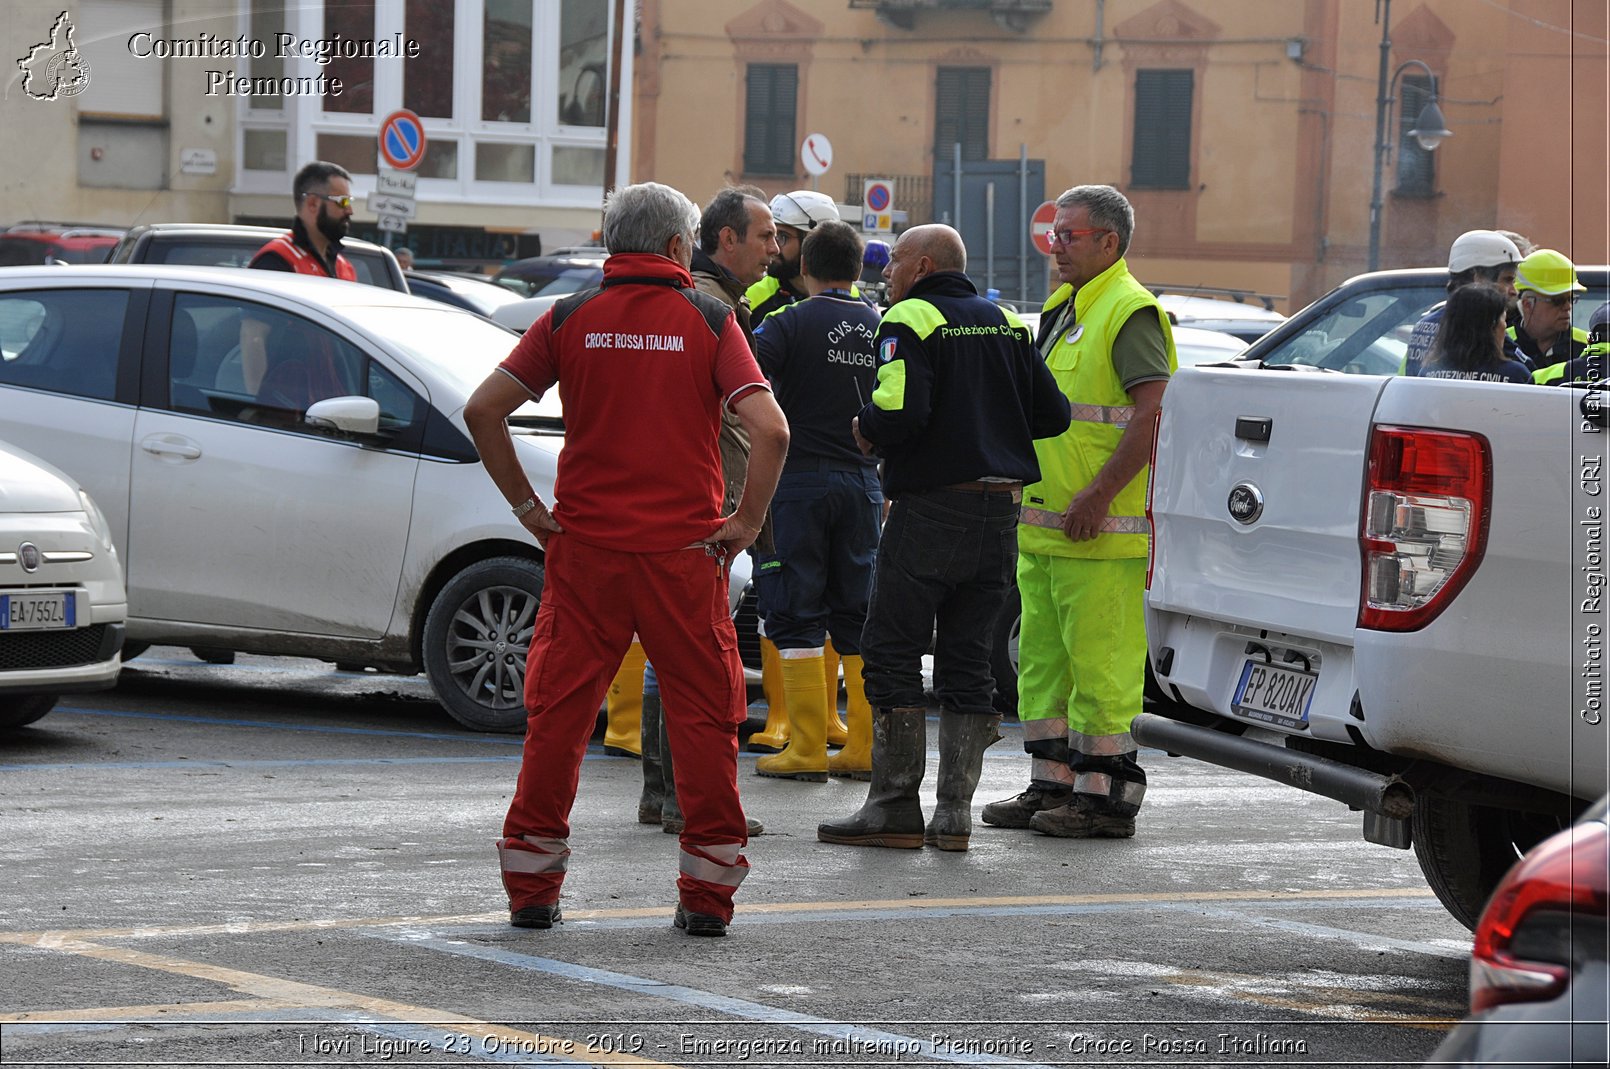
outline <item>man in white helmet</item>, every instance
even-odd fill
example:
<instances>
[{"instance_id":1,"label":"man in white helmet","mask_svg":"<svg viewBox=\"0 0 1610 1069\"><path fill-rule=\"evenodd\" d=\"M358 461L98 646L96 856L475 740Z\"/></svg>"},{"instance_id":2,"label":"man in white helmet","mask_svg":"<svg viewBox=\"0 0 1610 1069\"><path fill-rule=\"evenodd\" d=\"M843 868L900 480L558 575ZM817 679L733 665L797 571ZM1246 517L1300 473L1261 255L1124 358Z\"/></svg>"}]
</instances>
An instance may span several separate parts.
<instances>
[{"instance_id":1,"label":"man in white helmet","mask_svg":"<svg viewBox=\"0 0 1610 1069\"><path fill-rule=\"evenodd\" d=\"M1515 283L1517 267L1522 257L1515 243L1505 235L1493 230L1473 230L1461 234L1450 246L1448 294L1471 284L1484 284L1499 289L1513 305L1516 295ZM1440 302L1418 321L1408 343L1401 375L1420 376L1424 360L1431 347L1441 321L1444 305ZM1506 339L1505 355L1532 367L1531 363L1515 347L1512 339Z\"/></svg>"},{"instance_id":2,"label":"man in white helmet","mask_svg":"<svg viewBox=\"0 0 1610 1069\"><path fill-rule=\"evenodd\" d=\"M771 260L765 277L751 286L747 293L752 321L758 324L768 315L809 296L801 280L801 249L804 236L821 223L841 220L838 209L831 196L812 190L799 190L776 195L769 204L777 230L778 255Z\"/></svg>"}]
</instances>

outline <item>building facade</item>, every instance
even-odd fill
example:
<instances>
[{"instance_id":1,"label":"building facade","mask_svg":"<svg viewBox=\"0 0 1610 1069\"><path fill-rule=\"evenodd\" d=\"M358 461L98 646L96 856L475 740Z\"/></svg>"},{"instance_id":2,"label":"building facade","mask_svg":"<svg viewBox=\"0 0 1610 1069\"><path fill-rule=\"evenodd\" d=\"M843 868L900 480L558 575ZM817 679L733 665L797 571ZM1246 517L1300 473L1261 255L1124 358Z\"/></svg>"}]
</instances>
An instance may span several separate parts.
<instances>
[{"instance_id":1,"label":"building facade","mask_svg":"<svg viewBox=\"0 0 1610 1069\"><path fill-rule=\"evenodd\" d=\"M754 183L770 193L813 183L849 205L859 203L867 176L889 178L910 221L951 220L948 198L934 196L961 155L964 171L976 161L1043 160L1045 197L1078 183L1107 182L1127 192L1140 219L1131 264L1147 282L1278 294L1289 311L1367 267L1378 104L1387 97L1380 266L1442 264L1451 238L1473 227L1515 228L1586 263L1606 260L1606 9L1599 0L1391 0L1383 94L1381 5L1360 0L812 0L641 0L633 174L666 181L703 200L724 182ZM1428 152L1409 134L1431 89L1430 71L1452 136ZM807 133L825 135L833 148L832 168L818 179L804 171L798 149ZM978 228L965 210L961 222L974 257L980 255ZM1027 229L1021 214L995 227Z\"/></svg>"},{"instance_id":2,"label":"building facade","mask_svg":"<svg viewBox=\"0 0 1610 1069\"><path fill-rule=\"evenodd\" d=\"M15 55L0 112L0 224L33 218L122 225L154 221L283 222L291 213L291 178L305 162L323 158L346 166L360 195L372 194L379 168L378 133L385 117L405 107L420 117L427 138L417 167L416 213L403 240L425 260L492 262L535 250L538 237L551 247L590 237L599 224L605 161L612 0L336 0L294 4L278 0L24 0L0 7L0 36ZM375 215L359 206L356 232L375 239ZM631 50L623 49L622 82L629 87ZM622 94L621 121L629 122L630 92ZM617 174L630 168L629 154L621 155ZM62 80L64 65L77 70L74 80Z\"/></svg>"}]
</instances>

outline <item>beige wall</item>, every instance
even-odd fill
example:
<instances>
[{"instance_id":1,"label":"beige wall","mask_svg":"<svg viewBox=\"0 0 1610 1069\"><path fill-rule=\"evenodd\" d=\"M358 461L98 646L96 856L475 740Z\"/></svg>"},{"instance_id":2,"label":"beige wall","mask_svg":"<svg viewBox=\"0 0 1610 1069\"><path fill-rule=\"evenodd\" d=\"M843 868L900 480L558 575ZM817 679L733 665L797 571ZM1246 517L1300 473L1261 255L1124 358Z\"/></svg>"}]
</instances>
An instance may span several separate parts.
<instances>
[{"instance_id":1,"label":"beige wall","mask_svg":"<svg viewBox=\"0 0 1610 1069\"><path fill-rule=\"evenodd\" d=\"M834 144L834 163L819 188L853 204L846 174L931 175L935 68L955 64L992 67L991 157L1014 160L1021 144L1046 163L1048 196L1079 182L1109 182L1129 192L1139 215L1134 261L1157 273L1151 280L1289 293L1291 307L1305 303L1367 265L1381 31L1373 3L1356 0L1132 0L1058 4L1017 33L978 11L919 11L912 29L897 29L840 0L644 0L634 178L670 182L701 202L726 182L753 181L769 193L812 184L801 169L790 179L742 174L743 71L747 62L792 62L801 65L797 134L824 132ZM1466 228L1506 226L1586 248L1606 237L1605 4L1596 0L1393 0L1389 74L1409 58L1424 61L1436 73L1451 137L1436 152L1436 195L1425 199L1395 195L1395 152L1383 163L1382 267L1444 263L1450 241ZM1179 191L1129 190L1134 70L1150 66L1196 69L1192 188ZM1576 88L1565 103L1570 123L1528 121L1537 111L1558 115L1561 71ZM1302 63L1286 55L1292 38L1305 42ZM1393 106L1386 141L1395 147L1398 116ZM1576 252L1582 261L1606 259L1604 251ZM1097 8L1102 14L1098 67Z\"/></svg>"}]
</instances>

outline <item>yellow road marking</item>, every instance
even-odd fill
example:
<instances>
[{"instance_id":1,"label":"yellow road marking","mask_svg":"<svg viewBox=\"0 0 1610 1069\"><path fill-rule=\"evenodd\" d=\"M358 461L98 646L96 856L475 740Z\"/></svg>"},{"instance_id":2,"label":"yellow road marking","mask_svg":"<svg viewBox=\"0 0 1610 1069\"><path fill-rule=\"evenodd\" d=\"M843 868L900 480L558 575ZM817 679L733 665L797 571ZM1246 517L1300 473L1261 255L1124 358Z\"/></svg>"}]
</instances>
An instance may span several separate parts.
<instances>
[{"instance_id":1,"label":"yellow road marking","mask_svg":"<svg viewBox=\"0 0 1610 1069\"><path fill-rule=\"evenodd\" d=\"M394 1022L436 1026L451 1025L455 1031L475 1039L493 1041L498 1049L510 1051L536 1051L575 1057L595 1064L642 1067L646 1069L677 1069L670 1065L624 1054L597 1050L571 1040L513 1029L464 1015L216 965L143 952L129 948L109 947L74 939L64 939L51 944L50 949L69 954L180 975L221 984L239 992L258 996L255 1007L290 1005L295 1008L357 1009ZM342 1022L329 1022L330 1026L339 1027Z\"/></svg>"},{"instance_id":2,"label":"yellow road marking","mask_svg":"<svg viewBox=\"0 0 1610 1069\"><path fill-rule=\"evenodd\" d=\"M1390 888L1273 892L1260 890L1181 893L1174 891L1134 894L1102 894L1059 896L1018 896L803 902L740 902L739 914L781 914L826 911L924 910L1051 906L1182 904L1197 902L1253 902L1307 900L1423 899L1432 897L1430 890L1419 888ZM0 941L47 948L59 941L82 939L125 939L243 934L286 931L314 931L414 925L435 927L502 923L508 921L506 911L464 915L410 916L279 921L249 921L189 926L145 926L133 928L0 932ZM564 915L571 921L652 918L670 915L665 906L605 909L573 909L567 904Z\"/></svg>"},{"instance_id":3,"label":"yellow road marking","mask_svg":"<svg viewBox=\"0 0 1610 1069\"><path fill-rule=\"evenodd\" d=\"M304 1009L296 1002L273 999L235 1000L87 1008L70 1010L28 1011L0 1014L0 1023L18 1023L47 1021L52 1023L124 1021L136 1018L156 1018L168 1014L226 1014L285 1009Z\"/></svg>"}]
</instances>

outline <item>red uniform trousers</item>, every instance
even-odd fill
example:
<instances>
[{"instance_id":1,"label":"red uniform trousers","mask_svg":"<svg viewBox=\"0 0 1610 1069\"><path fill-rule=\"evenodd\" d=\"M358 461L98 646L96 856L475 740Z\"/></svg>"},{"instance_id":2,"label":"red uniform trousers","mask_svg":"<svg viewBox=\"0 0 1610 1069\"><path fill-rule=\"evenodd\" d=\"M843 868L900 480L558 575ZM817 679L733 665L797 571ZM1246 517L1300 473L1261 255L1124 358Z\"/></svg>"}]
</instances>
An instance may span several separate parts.
<instances>
[{"instance_id":1,"label":"red uniform trousers","mask_svg":"<svg viewBox=\"0 0 1610 1069\"><path fill-rule=\"evenodd\" d=\"M577 793L580 765L607 689L636 631L659 679L666 731L674 759L676 789L685 816L678 887L685 909L731 921L733 893L749 869L741 850L748 837L737 788L738 726L747 715L743 670L728 609L726 567L702 548L643 554L601 549L558 534L548 542L544 590L529 654L525 694L528 725L518 783L499 844L502 875L512 909L557 902L568 859L569 814Z\"/></svg>"}]
</instances>

